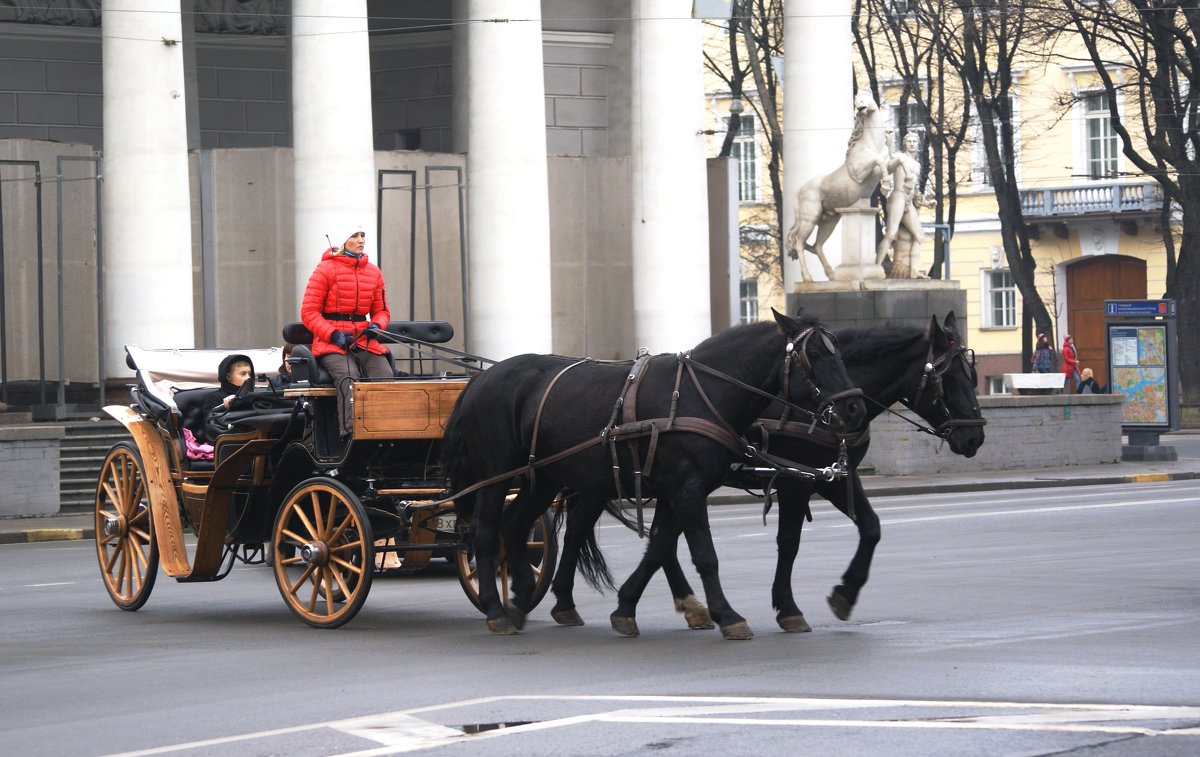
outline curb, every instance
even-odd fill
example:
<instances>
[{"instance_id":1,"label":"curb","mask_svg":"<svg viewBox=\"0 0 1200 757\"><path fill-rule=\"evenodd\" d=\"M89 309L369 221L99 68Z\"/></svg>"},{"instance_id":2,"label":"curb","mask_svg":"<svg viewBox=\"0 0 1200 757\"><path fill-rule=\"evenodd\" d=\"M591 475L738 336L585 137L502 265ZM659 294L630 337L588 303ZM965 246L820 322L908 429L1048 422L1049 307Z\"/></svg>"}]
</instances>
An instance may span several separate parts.
<instances>
[{"instance_id":1,"label":"curb","mask_svg":"<svg viewBox=\"0 0 1200 757\"><path fill-rule=\"evenodd\" d=\"M94 539L94 530L78 528L32 528L17 531L0 533L0 544L32 543Z\"/></svg>"}]
</instances>

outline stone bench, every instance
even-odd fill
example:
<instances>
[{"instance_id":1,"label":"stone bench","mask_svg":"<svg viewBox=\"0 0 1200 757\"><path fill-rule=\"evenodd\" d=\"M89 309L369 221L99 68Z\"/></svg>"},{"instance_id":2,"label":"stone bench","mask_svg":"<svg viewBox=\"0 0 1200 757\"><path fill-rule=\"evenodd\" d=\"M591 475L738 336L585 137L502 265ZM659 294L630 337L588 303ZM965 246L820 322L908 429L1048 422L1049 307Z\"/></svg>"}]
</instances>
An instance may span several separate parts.
<instances>
[{"instance_id":1,"label":"stone bench","mask_svg":"<svg viewBox=\"0 0 1200 757\"><path fill-rule=\"evenodd\" d=\"M1003 375L1003 384L1006 391L1010 394L1020 396L1061 394L1065 384L1065 375L1061 373L1009 373Z\"/></svg>"}]
</instances>

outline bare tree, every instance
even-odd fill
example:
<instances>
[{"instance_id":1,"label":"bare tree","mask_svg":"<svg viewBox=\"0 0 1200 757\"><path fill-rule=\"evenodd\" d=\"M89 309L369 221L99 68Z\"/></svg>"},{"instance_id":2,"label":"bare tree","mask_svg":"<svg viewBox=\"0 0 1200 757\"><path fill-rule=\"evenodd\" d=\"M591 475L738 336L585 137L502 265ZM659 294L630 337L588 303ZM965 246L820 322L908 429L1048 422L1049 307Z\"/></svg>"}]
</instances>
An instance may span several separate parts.
<instances>
[{"instance_id":1,"label":"bare tree","mask_svg":"<svg viewBox=\"0 0 1200 757\"><path fill-rule=\"evenodd\" d=\"M943 237L947 229L952 235L956 217L958 186L958 158L969 134L970 109L965 100L966 85L946 88L946 53L938 43L937 31L947 16L944 0L925 0L921 2L898 2L894 0L853 0L852 25L856 46L872 93L881 105L885 87L878 77L884 73L900 83L896 128L901 135L912 128L922 130L925 136L922 154L922 184L919 191L932 190L935 200L934 208L936 228L934 257L928 273L931 278L942 278L945 264ZM909 103L916 104L916 119L910 117Z\"/></svg>"},{"instance_id":2,"label":"bare tree","mask_svg":"<svg viewBox=\"0 0 1200 757\"><path fill-rule=\"evenodd\" d=\"M1167 260L1165 297L1178 300L1179 363L1184 402L1189 405L1200 404L1200 267L1200 125L1200 3L1196 0L1113 0L1109 2L1060 1L1059 10L1066 13L1065 25L1077 30L1107 95L1110 123L1120 139L1124 156L1139 170L1157 181L1165 194L1160 224ZM1122 96L1132 99L1139 107L1127 109L1131 116L1123 119L1118 104ZM1177 240L1174 233L1179 227L1172 222L1173 208L1178 208L1183 224Z\"/></svg>"},{"instance_id":3,"label":"bare tree","mask_svg":"<svg viewBox=\"0 0 1200 757\"><path fill-rule=\"evenodd\" d=\"M783 23L783 0L734 0L732 17L726 26L728 59L705 55L705 67L727 86L732 98L742 98L763 126L765 137L762 148L766 162L769 187L768 208L774 212L759 213L756 218L746 218L742 231L742 259L751 274L763 273L782 288L783 236L782 224L783 214L782 167L783 143L782 114L780 102L780 82L773 61L782 55ZM730 155L736 134L732 128L726 134L719 156ZM747 91L747 78L754 85Z\"/></svg>"},{"instance_id":4,"label":"bare tree","mask_svg":"<svg viewBox=\"0 0 1200 757\"><path fill-rule=\"evenodd\" d=\"M1016 166L1017 151L1012 91L1015 62L1024 65L1046 58L1045 33L1048 27L1035 22L1040 18L1024 2L1009 0L953 0L952 11L936 29L937 43L944 53L947 66L954 70L967 89L968 98L976 114L987 164L987 175L997 203L1003 248L1014 283L1021 295L1024 309L1022 321L1022 365L1029 365L1031 358L1033 329L1050 335L1054 324L1035 284L1036 262L1033 257L1022 210Z\"/></svg>"}]
</instances>

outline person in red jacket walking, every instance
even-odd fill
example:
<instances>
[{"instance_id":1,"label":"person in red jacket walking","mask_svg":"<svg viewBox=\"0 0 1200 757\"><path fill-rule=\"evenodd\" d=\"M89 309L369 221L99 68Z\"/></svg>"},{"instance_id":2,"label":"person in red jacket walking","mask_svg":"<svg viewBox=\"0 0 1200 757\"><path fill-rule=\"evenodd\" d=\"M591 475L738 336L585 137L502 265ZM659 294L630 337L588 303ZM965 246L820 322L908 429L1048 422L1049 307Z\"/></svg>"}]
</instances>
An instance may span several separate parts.
<instances>
[{"instance_id":1,"label":"person in red jacket walking","mask_svg":"<svg viewBox=\"0 0 1200 757\"><path fill-rule=\"evenodd\" d=\"M329 372L337 387L339 426L343 440L352 434L351 380L361 377L389 378L394 376L390 351L371 333L386 328L390 319L383 276L379 268L370 262L364 251L365 232L357 230L339 247L326 249L306 285L301 307L301 320L313 336L312 353L322 367Z\"/></svg>"},{"instance_id":2,"label":"person in red jacket walking","mask_svg":"<svg viewBox=\"0 0 1200 757\"><path fill-rule=\"evenodd\" d=\"M1065 380L1074 392L1077 390L1080 382L1080 377L1079 362L1073 338L1070 334L1065 334L1061 353L1062 355L1062 371L1065 376Z\"/></svg>"}]
</instances>

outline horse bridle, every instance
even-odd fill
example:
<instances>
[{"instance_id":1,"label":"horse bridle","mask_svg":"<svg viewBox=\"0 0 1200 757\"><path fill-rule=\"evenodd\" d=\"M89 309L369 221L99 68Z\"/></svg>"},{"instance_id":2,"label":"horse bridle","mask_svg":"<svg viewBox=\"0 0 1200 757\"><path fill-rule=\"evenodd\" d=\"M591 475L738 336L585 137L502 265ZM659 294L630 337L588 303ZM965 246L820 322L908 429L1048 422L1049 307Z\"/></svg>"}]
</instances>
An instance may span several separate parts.
<instances>
[{"instance_id":1,"label":"horse bridle","mask_svg":"<svg viewBox=\"0 0 1200 757\"><path fill-rule=\"evenodd\" d=\"M814 418L814 422L819 421L826 425L830 425L834 406L839 400L864 394L860 388L856 387L833 393L823 399L820 389L812 380L812 366L807 354L808 341L817 335L831 355L837 356L836 337L824 327L810 326L788 342L785 348L785 360L782 384L783 409L780 421L786 421L789 410L797 406L790 402L790 376L793 363L798 362L802 378L807 382L814 398L819 401L816 410L810 413Z\"/></svg>"},{"instance_id":2,"label":"horse bridle","mask_svg":"<svg viewBox=\"0 0 1200 757\"><path fill-rule=\"evenodd\" d=\"M974 351L963 346L953 339L950 340L950 347L941 355L935 358L933 354L933 341L931 337L929 344L926 363L911 406L915 410L920 404L922 396L927 386L931 389L933 406L947 418L935 428L926 431L945 440L959 427L982 427L988 422L983 418L955 418L946 404L943 377L957 359L974 386L977 382Z\"/></svg>"}]
</instances>

